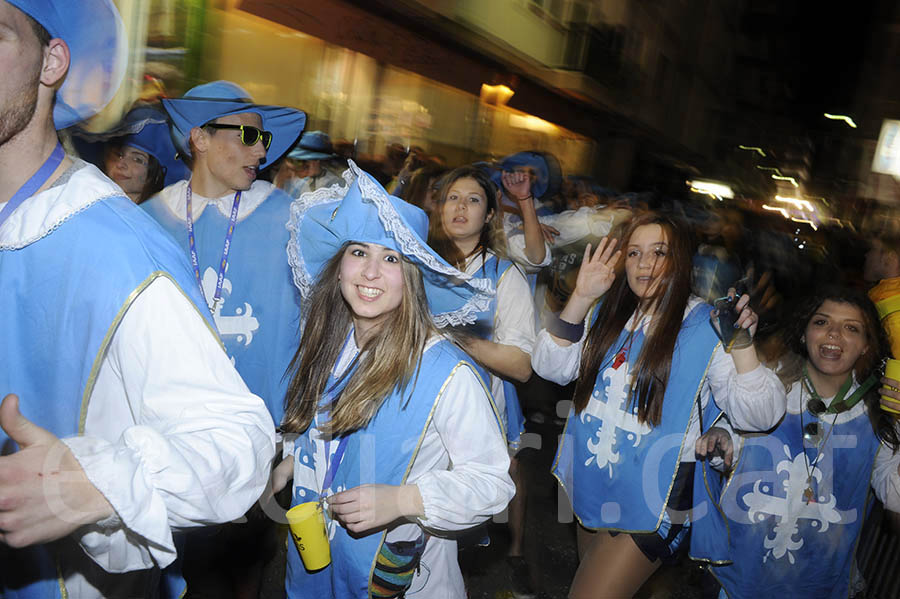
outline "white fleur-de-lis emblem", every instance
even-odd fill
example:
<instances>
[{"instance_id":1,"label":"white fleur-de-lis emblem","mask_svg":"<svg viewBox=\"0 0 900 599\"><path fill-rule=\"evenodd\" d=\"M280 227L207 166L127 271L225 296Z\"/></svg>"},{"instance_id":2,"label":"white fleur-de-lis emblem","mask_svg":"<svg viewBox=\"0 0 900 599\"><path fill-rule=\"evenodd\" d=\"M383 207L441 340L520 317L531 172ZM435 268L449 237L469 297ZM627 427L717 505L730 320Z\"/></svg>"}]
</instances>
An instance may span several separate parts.
<instances>
[{"instance_id":1,"label":"white fleur-de-lis emblem","mask_svg":"<svg viewBox=\"0 0 900 599\"><path fill-rule=\"evenodd\" d=\"M232 286L231 280L225 277L222 288L222 299L215 306L209 305L214 321L222 338L233 337L239 342L247 346L252 342L253 335L259 328L258 319L253 316L252 306L245 301L243 307L236 308L233 315L223 315L227 297L231 294ZM208 302L213 302L217 280L217 273L212 267L208 267L205 271L202 278L202 286L204 295Z\"/></svg>"},{"instance_id":2,"label":"white fleur-de-lis emblem","mask_svg":"<svg viewBox=\"0 0 900 599\"><path fill-rule=\"evenodd\" d=\"M809 485L808 478L818 483L823 479L823 472L816 466L818 455L807 472L807 458L803 449L793 458L788 444L783 446L787 458L777 464L776 473L787 473L782 485L785 497L775 496L773 484L756 481L753 486L753 490L745 494L742 499L748 507L748 518L755 523L763 522L770 517L778 518L771 535L766 537L763 544L767 551L763 558L764 563L769 557L780 559L786 556L791 564L795 563L793 552L799 550L804 544L804 538L798 535L800 520L810 520L812 526L822 533L829 529L830 525L841 521L840 512L835 508L836 500L833 494L819 497L819 501L806 502L804 495Z\"/></svg>"},{"instance_id":3,"label":"white fleur-de-lis emblem","mask_svg":"<svg viewBox=\"0 0 900 599\"><path fill-rule=\"evenodd\" d=\"M613 465L619 463L617 432L626 431L625 437L635 448L639 445L643 437L652 430L648 425L640 423L636 415L626 408L631 379L626 362L617 369L610 367L603 372L602 378L606 385L606 402L601 401L601 392L595 391L592 395L585 410L579 415L583 423L601 422L593 437L587 441L587 447L592 455L585 463L586 467L594 463L600 470L607 469L611 479L613 472Z\"/></svg>"}]
</instances>

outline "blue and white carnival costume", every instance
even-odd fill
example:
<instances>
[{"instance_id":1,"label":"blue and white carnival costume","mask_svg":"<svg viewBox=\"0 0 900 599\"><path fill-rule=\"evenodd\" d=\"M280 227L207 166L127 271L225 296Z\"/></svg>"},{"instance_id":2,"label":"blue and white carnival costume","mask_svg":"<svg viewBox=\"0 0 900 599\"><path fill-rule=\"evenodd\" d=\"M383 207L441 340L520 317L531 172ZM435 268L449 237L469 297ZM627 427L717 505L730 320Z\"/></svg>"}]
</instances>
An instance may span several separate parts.
<instances>
[{"instance_id":1,"label":"blue and white carnival costume","mask_svg":"<svg viewBox=\"0 0 900 599\"><path fill-rule=\"evenodd\" d=\"M286 588L289 597L349 599L369 597L372 590L375 561L385 542L417 541L425 543L421 561L405 597L465 599L466 593L457 561L457 547L452 532L471 528L503 510L516 491L508 475L509 459L499 417L485 385L470 358L448 340L438 335L428 340L412 380L404 391L394 390L367 426L346 436L346 447L331 485L323 492L328 495L368 483L417 485L426 516L382 531L350 536L336 521L328 520L332 565L313 573L306 571L293 547L289 548ZM292 236L288 253L298 287L306 298L324 264L347 242L374 243L395 249L421 269L431 314L438 326L466 324L487 307L493 289L487 281L467 277L442 260L425 243L428 219L421 210L387 194L381 186L352 163L348 172L352 179L347 189L323 190L301 196L293 205L290 226ZM286 442L285 451L294 456L293 505L316 500L323 491L325 477L339 443L323 440L317 429L323 414L317 414L314 426ZM345 346L333 369L330 386L352 365L359 351L350 330Z\"/></svg>"},{"instance_id":2,"label":"blue and white carnival costume","mask_svg":"<svg viewBox=\"0 0 900 599\"><path fill-rule=\"evenodd\" d=\"M536 334L532 290L523 272L510 260L502 259L489 250L485 256L478 252L468 258L465 269L466 274L489 279L497 291L488 309L479 313L476 322L465 330L481 338L500 344L513 346L530 356L533 350ZM489 373L492 394L506 431L508 443L512 449L518 448L525 421L514 383Z\"/></svg>"},{"instance_id":3,"label":"blue and white carnival costume","mask_svg":"<svg viewBox=\"0 0 900 599\"><path fill-rule=\"evenodd\" d=\"M275 421L280 422L288 380L284 375L299 342L300 298L292 282L290 268L284 257L289 235L283 224L288 222L291 198L266 181L255 181L249 190L242 192L223 285L222 299L215 307L212 316L229 356L251 391L263 398ZM211 304L214 296L225 236L235 197L232 192L218 198L204 198L193 192L191 201L197 252L204 298ZM190 254L186 221L186 202L188 181L179 181L140 205L171 234L186 255Z\"/></svg>"},{"instance_id":4,"label":"blue and white carnival costume","mask_svg":"<svg viewBox=\"0 0 900 599\"><path fill-rule=\"evenodd\" d=\"M703 409L705 417L717 408L725 411L746 430L764 430L774 425L784 412L784 391L775 374L761 365L749 373L737 374L732 358L723 351L709 322L709 306L693 296L688 302L672 360L671 373L664 398L661 422L657 428L640 422L627 394L636 359L647 332L648 319L636 324L632 316L616 343L612 345L599 371L588 406L578 415L571 408L554 466L554 474L566 489L578 520L585 528L634 533L657 533L666 538L670 524L666 508L680 462L695 462L694 446L699 434L699 409ZM564 386L578 377L582 349L589 327L585 325L585 333L579 342L563 347L554 342L545 328L539 334L532 361L535 373ZM627 331L636 329L624 361L616 368L614 357L626 343ZM593 320L594 310L586 318L586 325ZM670 548L677 549L678 537Z\"/></svg>"},{"instance_id":5,"label":"blue and white carnival costume","mask_svg":"<svg viewBox=\"0 0 900 599\"><path fill-rule=\"evenodd\" d=\"M900 456L879 442L873 431L864 401L844 413L815 416L806 409L810 397L798 380L789 390L787 414L770 434L735 435L734 472L724 481L707 467L704 483L720 504L710 517L694 523L690 557L712 563L710 570L723 586L721 597L743 598L754 597L763 589L776 595L794 598L836 598L850 596L856 571L855 551L873 492L890 511L900 511ZM804 441L803 426L818 421L819 438ZM858 387L855 380L850 393Z\"/></svg>"},{"instance_id":6,"label":"blue and white carnival costume","mask_svg":"<svg viewBox=\"0 0 900 599\"><path fill-rule=\"evenodd\" d=\"M287 385L286 370L299 340L300 299L292 285L290 269L283 259L289 235L284 228L290 209L290 197L269 183L255 180L246 191L233 189L222 198L204 198L194 194L189 181L180 181L166 188L142 205L179 243L194 262L195 274L229 356L252 392L262 397L276 422L280 422ZM244 89L230 81L215 81L196 86L179 98L163 99L163 106L171 119L173 139L182 155L191 156L190 132L223 117L245 114L257 114L263 130L270 134L268 146L261 138L254 143L266 146L266 154L259 162L259 169L265 168L286 153L305 127L306 113L287 107L255 104ZM190 222L186 208L189 202L192 208ZM193 226L193 242L190 237L189 221ZM217 177L207 169L207 176Z\"/></svg>"},{"instance_id":7,"label":"blue and white carnival costume","mask_svg":"<svg viewBox=\"0 0 900 599\"><path fill-rule=\"evenodd\" d=\"M90 480L113 506L117 515L55 543L21 550L0 547L0 596L12 598L141 596L158 582L159 570L175 558L174 530L238 518L261 493L274 449L274 427L262 401L250 394L226 356L205 313L188 264L173 241L96 168L77 160L50 188L27 199L0 228L0 324L5 334L0 350L0 390L19 394L22 415L64 439ZM15 450L14 444L0 432L0 445L5 455Z\"/></svg>"}]
</instances>

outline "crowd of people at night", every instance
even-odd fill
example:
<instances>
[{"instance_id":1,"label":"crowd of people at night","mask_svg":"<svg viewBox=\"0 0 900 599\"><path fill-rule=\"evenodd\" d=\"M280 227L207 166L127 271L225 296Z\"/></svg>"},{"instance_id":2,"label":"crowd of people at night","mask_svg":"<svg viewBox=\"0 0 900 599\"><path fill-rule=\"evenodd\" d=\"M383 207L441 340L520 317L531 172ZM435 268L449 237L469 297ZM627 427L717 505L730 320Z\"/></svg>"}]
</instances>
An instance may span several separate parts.
<instances>
[{"instance_id":1,"label":"crowd of people at night","mask_svg":"<svg viewBox=\"0 0 900 599\"><path fill-rule=\"evenodd\" d=\"M287 598L466 598L460 551L476 551L496 529L485 524L504 513L509 539L507 560L519 579L511 597L533 597L524 550L531 519L557 515L527 513L529 486L522 458L530 424L559 420L553 473L573 514L578 564L567 594L574 599L633 596L661 566L691 561L709 569L719 597L752 598L764 590L790 597L845 597L864 592L856 550L872 505L900 513L900 381L888 371L900 345L900 234L886 227L863 238L848 227L810 230L737 201L616 191L585 175L565 174L555 156L538 148L459 165L421 148L389 144L382 158L357 154L355 145L306 127L311 116L297 108L255 103L242 87L226 80L201 83L180 96L139 103L107 134L89 134L77 126L103 108L117 91L127 57L120 18L111 0L0 0L0 368L0 597L259 597L264 570L280 561Z\"/></svg>"}]
</instances>

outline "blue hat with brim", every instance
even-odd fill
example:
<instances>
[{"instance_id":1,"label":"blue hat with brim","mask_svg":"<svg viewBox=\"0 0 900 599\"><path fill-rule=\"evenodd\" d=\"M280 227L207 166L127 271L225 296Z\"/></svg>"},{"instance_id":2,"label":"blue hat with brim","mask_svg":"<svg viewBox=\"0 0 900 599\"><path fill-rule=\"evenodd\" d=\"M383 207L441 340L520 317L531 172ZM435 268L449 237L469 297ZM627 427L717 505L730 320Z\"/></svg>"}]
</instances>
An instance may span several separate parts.
<instances>
[{"instance_id":1,"label":"blue hat with brim","mask_svg":"<svg viewBox=\"0 0 900 599\"><path fill-rule=\"evenodd\" d=\"M536 198L541 199L555 195L561 189L562 177L561 170L558 160L551 154L538 151L523 151L503 158L499 163L499 169L492 174L492 178L501 190L503 189L501 177L503 171L512 171L519 167L528 167L534 171L535 179L532 183L532 195Z\"/></svg>"},{"instance_id":2,"label":"blue hat with brim","mask_svg":"<svg viewBox=\"0 0 900 599\"><path fill-rule=\"evenodd\" d=\"M338 185L303 194L292 203L288 226L291 236L287 251L295 283L304 299L308 298L324 267L346 243L355 242L376 244L395 250L418 266L422 274L431 314L437 327L466 325L474 322L478 313L488 309L494 290L490 280L472 277L450 265L427 245L428 217L421 209L389 194L373 177L349 160L349 169L344 173L346 188Z\"/></svg>"},{"instance_id":3,"label":"blue hat with brim","mask_svg":"<svg viewBox=\"0 0 900 599\"><path fill-rule=\"evenodd\" d=\"M126 35L121 19L111 0L7 0L10 4L25 13L44 27L53 38L59 38L66 42L70 53L70 64L63 83L57 91L53 115L56 130L66 128L84 120L99 112L114 96L124 76L128 60Z\"/></svg>"},{"instance_id":4,"label":"blue hat with brim","mask_svg":"<svg viewBox=\"0 0 900 599\"><path fill-rule=\"evenodd\" d=\"M294 148L288 153L287 157L294 160L327 160L336 157L333 151L333 147L329 136L325 133L321 131L308 131L303 133L300 140Z\"/></svg>"},{"instance_id":5,"label":"blue hat with brim","mask_svg":"<svg viewBox=\"0 0 900 599\"><path fill-rule=\"evenodd\" d=\"M201 126L221 117L248 112L256 113L260 116L263 130L272 132L273 138L265 158L261 163L260 168L264 168L282 156L296 141L306 124L306 114L302 111L286 107L254 104L245 90L232 82L224 81L217 81L193 87L180 99L163 99L163 105L171 119L173 127L173 137L180 152L187 156L191 156L189 140L191 129Z\"/></svg>"}]
</instances>

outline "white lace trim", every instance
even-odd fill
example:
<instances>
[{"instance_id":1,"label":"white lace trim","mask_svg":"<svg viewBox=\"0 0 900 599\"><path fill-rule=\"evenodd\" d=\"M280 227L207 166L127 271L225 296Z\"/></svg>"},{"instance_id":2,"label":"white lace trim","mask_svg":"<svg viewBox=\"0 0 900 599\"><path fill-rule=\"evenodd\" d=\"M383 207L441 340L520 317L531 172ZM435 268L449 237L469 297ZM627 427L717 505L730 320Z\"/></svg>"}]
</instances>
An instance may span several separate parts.
<instances>
[{"instance_id":1,"label":"white lace trim","mask_svg":"<svg viewBox=\"0 0 900 599\"><path fill-rule=\"evenodd\" d=\"M321 188L312 192L303 193L291 203L289 221L285 224L290 233L290 238L287 248L287 256L292 272L294 284L299 290L303 299L308 299L315 281L307 268L300 249L300 230L303 220L310 209L319 205L339 201L345 196L351 185L354 177L349 168L342 175L345 182L345 186L336 183L329 187Z\"/></svg>"},{"instance_id":2,"label":"white lace trim","mask_svg":"<svg viewBox=\"0 0 900 599\"><path fill-rule=\"evenodd\" d=\"M449 278L452 284L470 286L474 292L464 305L455 310L433 315L434 323L440 328L447 326L461 326L475 322L478 314L489 308L491 299L495 293L491 280L484 278L476 278L440 261L428 246L420 243L391 203L388 195L374 179L358 167L352 160L348 160L349 168L342 174L347 184L345 188L337 184L330 187L303 194L292 203L290 221L286 224L291 236L287 251L295 283L304 298L308 297L314 282L304 263L299 247L299 229L306 212L312 207L321 204L341 200L346 194L355 178L360 188L362 199L375 205L380 220L385 229L397 242L401 253L417 260L429 269Z\"/></svg>"},{"instance_id":3,"label":"white lace trim","mask_svg":"<svg viewBox=\"0 0 900 599\"><path fill-rule=\"evenodd\" d=\"M116 197L123 197L122 191L95 167L86 163L79 167L76 163L74 171L66 182L52 187L32 197L10 216L0 234L0 251L18 250L34 243L51 234L67 221L99 202Z\"/></svg>"}]
</instances>

